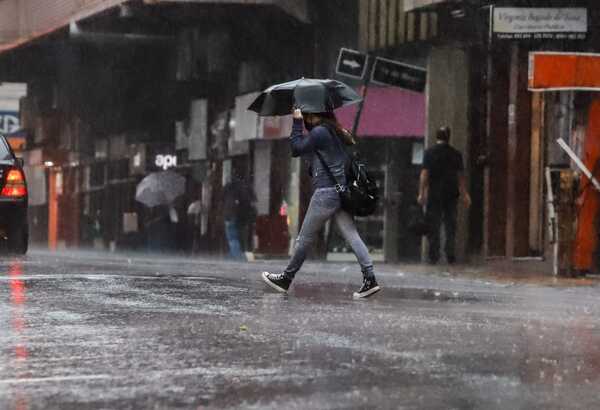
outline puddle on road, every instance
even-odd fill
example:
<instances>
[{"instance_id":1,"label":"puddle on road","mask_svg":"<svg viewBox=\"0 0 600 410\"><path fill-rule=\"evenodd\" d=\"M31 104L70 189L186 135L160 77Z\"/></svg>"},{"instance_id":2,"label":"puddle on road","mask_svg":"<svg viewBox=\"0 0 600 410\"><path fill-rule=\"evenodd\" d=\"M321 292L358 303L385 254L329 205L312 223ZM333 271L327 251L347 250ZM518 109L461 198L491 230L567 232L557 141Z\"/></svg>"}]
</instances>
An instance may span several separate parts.
<instances>
[{"instance_id":1,"label":"puddle on road","mask_svg":"<svg viewBox=\"0 0 600 410\"><path fill-rule=\"evenodd\" d=\"M499 302L500 299L498 295L484 293L480 294L472 292L445 290L429 288L393 287L384 287L381 292L371 299L367 299L362 301L378 301L419 300L443 302L456 303L490 303ZM352 284L327 283L326 285L314 283L298 283L293 286L290 291L290 297L305 299L309 299L314 302L321 301L328 304L336 304L339 302L357 302L352 300L352 294L356 289L356 285ZM264 292L269 292L268 288Z\"/></svg>"},{"instance_id":2,"label":"puddle on road","mask_svg":"<svg viewBox=\"0 0 600 410\"><path fill-rule=\"evenodd\" d=\"M231 278L190 275L188 271L177 274L132 274L120 275L116 273L99 273L95 272L69 275L59 274L54 275L42 274L23 276L19 279L26 281L52 281L71 282L72 287L96 288L100 282L108 282L111 286L101 288L104 293L109 293L112 299L123 299L129 303L140 302L141 293L148 292L180 297L182 301L190 298L194 300L204 299L209 295L217 301L221 301L233 298L239 298L241 292L249 292L258 297L268 297L273 293L257 279L246 276L242 278ZM384 286L382 292L373 298L377 302L395 302L403 300L418 300L451 303L490 303L499 302L499 297L495 294L413 287L388 287ZM358 289L360 283L324 283L299 280L291 288L289 298L303 299L333 305L356 303L352 298L352 293ZM119 298L119 291L132 288L136 293ZM0 276L0 281L10 280L10 277Z\"/></svg>"},{"instance_id":3,"label":"puddle on road","mask_svg":"<svg viewBox=\"0 0 600 410\"><path fill-rule=\"evenodd\" d=\"M481 302L482 298L471 292L462 292L442 290L417 288L394 288L388 290L387 294L394 297L402 299L409 299L432 300L450 302L467 303L465 302L474 303Z\"/></svg>"}]
</instances>

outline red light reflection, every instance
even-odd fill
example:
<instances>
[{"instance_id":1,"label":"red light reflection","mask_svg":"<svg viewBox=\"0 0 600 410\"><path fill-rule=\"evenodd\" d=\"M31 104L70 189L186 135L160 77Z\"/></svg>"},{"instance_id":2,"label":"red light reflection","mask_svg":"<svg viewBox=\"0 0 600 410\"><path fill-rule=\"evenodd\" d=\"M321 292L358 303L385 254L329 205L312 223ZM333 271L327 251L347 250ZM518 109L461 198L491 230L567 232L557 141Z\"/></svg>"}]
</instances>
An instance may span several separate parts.
<instances>
[{"instance_id":1,"label":"red light reflection","mask_svg":"<svg viewBox=\"0 0 600 410\"><path fill-rule=\"evenodd\" d=\"M11 310L11 326L15 336L16 342L14 349L14 366L17 373L17 377L25 377L25 363L29 355L22 336L26 329L26 321L24 315L25 303L27 299L26 294L26 286L25 282L22 278L23 272L22 265L19 261L11 264L8 274L9 278ZM29 408L28 399L22 390L18 389L14 393L14 408L17 410L26 410Z\"/></svg>"},{"instance_id":2,"label":"red light reflection","mask_svg":"<svg viewBox=\"0 0 600 410\"><path fill-rule=\"evenodd\" d=\"M25 301L25 284L23 280L12 279L10 280L11 296L11 301L13 305L22 305ZM12 277L12 272L11 275Z\"/></svg>"}]
</instances>

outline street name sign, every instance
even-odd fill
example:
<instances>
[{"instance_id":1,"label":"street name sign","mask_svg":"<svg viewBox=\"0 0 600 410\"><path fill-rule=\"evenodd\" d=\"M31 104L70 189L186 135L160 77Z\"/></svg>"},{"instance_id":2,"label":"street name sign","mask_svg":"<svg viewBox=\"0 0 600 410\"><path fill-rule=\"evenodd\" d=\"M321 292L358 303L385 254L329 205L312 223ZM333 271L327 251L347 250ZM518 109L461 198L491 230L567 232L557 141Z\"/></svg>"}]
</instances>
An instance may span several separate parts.
<instances>
[{"instance_id":1,"label":"street name sign","mask_svg":"<svg viewBox=\"0 0 600 410\"><path fill-rule=\"evenodd\" d=\"M376 57L373 67L371 81L376 84L393 86L417 92L424 92L426 85L427 75L427 71L423 68L383 58Z\"/></svg>"},{"instance_id":2,"label":"street name sign","mask_svg":"<svg viewBox=\"0 0 600 410\"><path fill-rule=\"evenodd\" d=\"M358 79L362 79L364 77L368 64L368 55L355 50L345 48L341 48L340 50L336 67L336 73L342 75Z\"/></svg>"}]
</instances>

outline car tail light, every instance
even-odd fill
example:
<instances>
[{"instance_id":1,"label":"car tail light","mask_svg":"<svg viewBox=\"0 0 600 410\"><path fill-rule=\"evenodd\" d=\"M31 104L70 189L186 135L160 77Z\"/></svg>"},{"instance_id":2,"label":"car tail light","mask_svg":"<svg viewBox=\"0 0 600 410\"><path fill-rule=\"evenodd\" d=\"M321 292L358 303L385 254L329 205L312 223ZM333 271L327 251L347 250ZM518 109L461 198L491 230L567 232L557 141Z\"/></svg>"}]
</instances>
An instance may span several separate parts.
<instances>
[{"instance_id":1,"label":"car tail light","mask_svg":"<svg viewBox=\"0 0 600 410\"><path fill-rule=\"evenodd\" d=\"M6 179L6 183L4 187L0 193L0 196L7 197L19 198L27 195L27 188L25 183L25 179L22 171L18 169L13 169L8 172Z\"/></svg>"},{"instance_id":2,"label":"car tail light","mask_svg":"<svg viewBox=\"0 0 600 410\"><path fill-rule=\"evenodd\" d=\"M6 183L9 184L24 183L24 179L22 171L21 171L17 169L12 169L14 170L10 170L8 174L6 179Z\"/></svg>"},{"instance_id":3,"label":"car tail light","mask_svg":"<svg viewBox=\"0 0 600 410\"><path fill-rule=\"evenodd\" d=\"M1 195L7 197L23 197L27 194L27 190L25 186L23 185L13 185L9 186L5 186L2 190Z\"/></svg>"}]
</instances>

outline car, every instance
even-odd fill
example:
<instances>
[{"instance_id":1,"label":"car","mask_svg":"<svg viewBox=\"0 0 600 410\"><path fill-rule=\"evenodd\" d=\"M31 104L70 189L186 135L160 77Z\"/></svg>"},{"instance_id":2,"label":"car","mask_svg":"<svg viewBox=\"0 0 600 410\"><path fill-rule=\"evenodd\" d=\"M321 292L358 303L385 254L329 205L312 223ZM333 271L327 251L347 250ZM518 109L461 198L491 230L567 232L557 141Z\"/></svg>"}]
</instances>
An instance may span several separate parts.
<instances>
[{"instance_id":1,"label":"car","mask_svg":"<svg viewBox=\"0 0 600 410\"><path fill-rule=\"evenodd\" d=\"M22 159L16 157L5 137L0 134L0 236L9 252L22 255L26 254L28 249L29 236L28 213L28 191L25 174L23 168L24 163Z\"/></svg>"}]
</instances>

